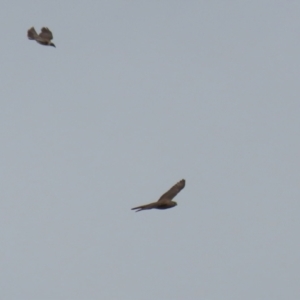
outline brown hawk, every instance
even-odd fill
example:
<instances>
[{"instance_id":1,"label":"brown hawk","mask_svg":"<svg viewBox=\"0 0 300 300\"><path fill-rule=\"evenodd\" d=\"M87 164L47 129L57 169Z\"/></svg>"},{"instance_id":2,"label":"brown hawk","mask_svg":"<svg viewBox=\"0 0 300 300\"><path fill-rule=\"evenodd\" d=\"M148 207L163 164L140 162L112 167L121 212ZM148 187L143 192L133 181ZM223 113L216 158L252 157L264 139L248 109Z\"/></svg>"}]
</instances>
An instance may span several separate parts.
<instances>
[{"instance_id":1,"label":"brown hawk","mask_svg":"<svg viewBox=\"0 0 300 300\"><path fill-rule=\"evenodd\" d=\"M173 207L177 205L178 204L174 201L171 200L185 187L185 180L183 179L177 183L161 196L157 202L155 202L148 204L132 208L132 210L136 210L136 212L143 210L154 209L152 208L159 209L168 209Z\"/></svg>"},{"instance_id":2,"label":"brown hawk","mask_svg":"<svg viewBox=\"0 0 300 300\"><path fill-rule=\"evenodd\" d=\"M38 35L33 26L28 31L27 35L30 40L34 40L40 44L43 45L56 47L54 43L53 43L50 41L54 38L53 37L52 33L48 28L44 27L41 29L41 33Z\"/></svg>"}]
</instances>

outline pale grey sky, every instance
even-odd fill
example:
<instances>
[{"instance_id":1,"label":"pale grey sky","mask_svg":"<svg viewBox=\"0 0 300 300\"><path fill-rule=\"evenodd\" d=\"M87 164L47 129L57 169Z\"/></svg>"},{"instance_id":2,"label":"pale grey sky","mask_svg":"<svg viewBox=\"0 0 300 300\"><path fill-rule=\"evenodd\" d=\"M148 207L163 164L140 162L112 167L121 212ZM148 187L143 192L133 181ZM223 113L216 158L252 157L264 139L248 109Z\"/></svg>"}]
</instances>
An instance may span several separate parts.
<instances>
[{"instance_id":1,"label":"pale grey sky","mask_svg":"<svg viewBox=\"0 0 300 300\"><path fill-rule=\"evenodd\" d=\"M0 298L6 300L199 300L300 300L300 217L300 159L299 129L300 125L300 1L11 1L2 1L1 16L1 36L0 183ZM171 210L134 213L132 207L157 200L161 194L182 178L186 179L186 188L175 198L179 205ZM45 25L52 30L57 48L41 46L27 39L27 29L32 26L38 29Z\"/></svg>"}]
</instances>

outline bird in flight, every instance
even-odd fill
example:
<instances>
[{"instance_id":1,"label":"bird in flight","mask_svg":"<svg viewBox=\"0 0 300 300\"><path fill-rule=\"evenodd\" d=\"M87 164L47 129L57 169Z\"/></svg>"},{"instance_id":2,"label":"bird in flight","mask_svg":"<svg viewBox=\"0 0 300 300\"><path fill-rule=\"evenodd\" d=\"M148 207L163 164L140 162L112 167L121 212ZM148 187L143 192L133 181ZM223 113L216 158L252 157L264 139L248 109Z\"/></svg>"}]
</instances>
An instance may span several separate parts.
<instances>
[{"instance_id":1,"label":"bird in flight","mask_svg":"<svg viewBox=\"0 0 300 300\"><path fill-rule=\"evenodd\" d=\"M155 202L148 204L132 208L132 210L136 210L136 212L143 210L154 209L152 208L159 209L168 209L173 207L177 205L178 204L174 201L171 200L185 187L185 180L183 179L177 183L161 196L157 202Z\"/></svg>"},{"instance_id":2,"label":"bird in flight","mask_svg":"<svg viewBox=\"0 0 300 300\"><path fill-rule=\"evenodd\" d=\"M34 40L40 44L43 45L47 46L51 46L56 47L54 43L53 43L50 41L54 38L53 37L52 33L48 28L44 27L41 29L41 33L38 35L33 26L28 30L27 35L30 40Z\"/></svg>"}]
</instances>

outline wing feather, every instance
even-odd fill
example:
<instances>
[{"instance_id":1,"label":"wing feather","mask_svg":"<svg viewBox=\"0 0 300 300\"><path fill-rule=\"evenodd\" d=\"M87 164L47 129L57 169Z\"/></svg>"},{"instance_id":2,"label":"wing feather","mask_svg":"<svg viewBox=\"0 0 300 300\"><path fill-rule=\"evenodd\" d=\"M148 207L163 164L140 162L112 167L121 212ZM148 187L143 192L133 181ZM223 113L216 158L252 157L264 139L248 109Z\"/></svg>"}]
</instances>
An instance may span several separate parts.
<instances>
[{"instance_id":1,"label":"wing feather","mask_svg":"<svg viewBox=\"0 0 300 300\"><path fill-rule=\"evenodd\" d=\"M177 183L173 186L165 193L160 197L158 201L161 201L166 199L171 200L185 187L185 180L183 179Z\"/></svg>"},{"instance_id":2,"label":"wing feather","mask_svg":"<svg viewBox=\"0 0 300 300\"><path fill-rule=\"evenodd\" d=\"M44 27L41 29L41 33L38 35L42 38L49 41L53 39L53 37L52 33L48 28Z\"/></svg>"}]
</instances>

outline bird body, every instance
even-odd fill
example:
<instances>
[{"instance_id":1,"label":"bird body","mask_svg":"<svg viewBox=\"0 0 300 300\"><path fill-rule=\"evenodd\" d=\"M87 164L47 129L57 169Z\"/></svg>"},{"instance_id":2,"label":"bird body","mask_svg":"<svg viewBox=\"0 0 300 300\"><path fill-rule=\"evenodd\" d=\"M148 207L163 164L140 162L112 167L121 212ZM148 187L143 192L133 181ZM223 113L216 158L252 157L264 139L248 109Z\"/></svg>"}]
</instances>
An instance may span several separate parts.
<instances>
[{"instance_id":1,"label":"bird body","mask_svg":"<svg viewBox=\"0 0 300 300\"><path fill-rule=\"evenodd\" d=\"M177 205L178 204L174 201L171 200L185 187L185 180L183 179L177 183L161 196L157 202L155 202L148 204L132 208L132 210L136 210L136 212L143 210L154 209L152 208L159 209L168 209L173 207Z\"/></svg>"},{"instance_id":2,"label":"bird body","mask_svg":"<svg viewBox=\"0 0 300 300\"><path fill-rule=\"evenodd\" d=\"M51 46L56 47L54 43L53 43L50 41L54 38L53 37L52 33L48 28L44 27L41 29L41 33L39 34L38 35L33 26L28 31L27 33L28 39L33 40L34 40L40 44L43 45L47 46Z\"/></svg>"}]
</instances>

